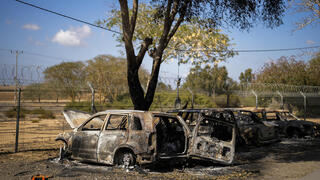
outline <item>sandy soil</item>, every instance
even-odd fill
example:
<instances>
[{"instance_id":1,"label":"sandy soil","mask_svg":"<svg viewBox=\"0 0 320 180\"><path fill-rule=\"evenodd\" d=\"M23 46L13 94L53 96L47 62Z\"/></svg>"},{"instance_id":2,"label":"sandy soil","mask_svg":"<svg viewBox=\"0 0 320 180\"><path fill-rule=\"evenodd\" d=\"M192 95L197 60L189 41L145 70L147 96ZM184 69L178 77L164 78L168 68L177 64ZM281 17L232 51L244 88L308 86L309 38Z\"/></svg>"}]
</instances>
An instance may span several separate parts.
<instances>
[{"instance_id":1,"label":"sandy soil","mask_svg":"<svg viewBox=\"0 0 320 180\"><path fill-rule=\"evenodd\" d=\"M2 179L30 179L33 175L42 174L50 177L53 179L271 179L275 180L279 179L299 179L320 168L320 140L310 139L285 139L280 142L268 146L244 148L238 149L234 165L229 166L225 166L198 161L190 161L186 167L175 165L169 166L167 164L145 167L138 167L129 171L120 167L97 164L90 164L71 160L57 161L58 150L48 150L20 152L15 154L4 153L0 154L0 172L2 175Z\"/></svg>"}]
</instances>

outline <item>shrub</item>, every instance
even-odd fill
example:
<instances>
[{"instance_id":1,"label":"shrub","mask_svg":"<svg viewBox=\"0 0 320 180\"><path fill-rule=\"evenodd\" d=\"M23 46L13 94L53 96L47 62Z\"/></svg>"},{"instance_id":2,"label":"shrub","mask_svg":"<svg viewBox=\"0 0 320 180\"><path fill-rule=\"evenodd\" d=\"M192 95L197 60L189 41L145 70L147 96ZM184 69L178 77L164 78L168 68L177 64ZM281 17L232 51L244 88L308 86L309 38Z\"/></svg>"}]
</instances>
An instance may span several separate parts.
<instances>
[{"instance_id":1,"label":"shrub","mask_svg":"<svg viewBox=\"0 0 320 180\"><path fill-rule=\"evenodd\" d=\"M13 108L5 112L6 117L10 118L14 118L17 117L17 111L16 107ZM20 117L23 118L24 118L26 113L28 113L28 110L21 108L20 109Z\"/></svg>"}]
</instances>

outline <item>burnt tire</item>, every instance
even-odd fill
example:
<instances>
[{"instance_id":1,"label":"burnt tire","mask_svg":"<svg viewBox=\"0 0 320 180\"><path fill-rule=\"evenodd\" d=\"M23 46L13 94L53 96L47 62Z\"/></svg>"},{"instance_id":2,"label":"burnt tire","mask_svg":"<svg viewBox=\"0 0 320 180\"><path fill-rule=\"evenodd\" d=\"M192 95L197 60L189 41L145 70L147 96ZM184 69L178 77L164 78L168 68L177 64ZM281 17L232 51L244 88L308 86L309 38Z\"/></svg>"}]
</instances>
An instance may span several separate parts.
<instances>
[{"instance_id":1,"label":"burnt tire","mask_svg":"<svg viewBox=\"0 0 320 180\"><path fill-rule=\"evenodd\" d=\"M117 153L117 155L116 160L117 158L116 164L119 165L124 165L125 167L134 166L136 163L136 159L135 155L131 152L127 151L123 151L125 152L121 152Z\"/></svg>"}]
</instances>

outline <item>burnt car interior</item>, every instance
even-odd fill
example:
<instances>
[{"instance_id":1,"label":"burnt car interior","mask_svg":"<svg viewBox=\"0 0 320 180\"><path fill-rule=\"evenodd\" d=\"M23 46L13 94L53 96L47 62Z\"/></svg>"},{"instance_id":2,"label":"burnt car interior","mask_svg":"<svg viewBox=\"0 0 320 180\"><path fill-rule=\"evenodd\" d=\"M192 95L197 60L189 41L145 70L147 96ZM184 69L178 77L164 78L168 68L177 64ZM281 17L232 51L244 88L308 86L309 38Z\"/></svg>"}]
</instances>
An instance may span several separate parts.
<instances>
[{"instance_id":1,"label":"burnt car interior","mask_svg":"<svg viewBox=\"0 0 320 180\"><path fill-rule=\"evenodd\" d=\"M104 123L104 119L106 118L106 115L99 115L101 116L97 116L93 118L84 124L82 128L82 131L100 131Z\"/></svg>"},{"instance_id":2,"label":"burnt car interior","mask_svg":"<svg viewBox=\"0 0 320 180\"><path fill-rule=\"evenodd\" d=\"M165 116L156 116L158 122L156 126L157 138L157 149L158 153L167 155L181 153L185 152L186 136L182 125L176 118Z\"/></svg>"},{"instance_id":3,"label":"burnt car interior","mask_svg":"<svg viewBox=\"0 0 320 180\"><path fill-rule=\"evenodd\" d=\"M214 140L231 141L232 139L232 131L233 127L229 125L221 119L224 116L220 113L217 113L217 114L209 116L205 115L202 116L204 117L203 119L200 123L198 133L197 131L197 136L205 136L209 137Z\"/></svg>"},{"instance_id":4,"label":"burnt car interior","mask_svg":"<svg viewBox=\"0 0 320 180\"><path fill-rule=\"evenodd\" d=\"M127 115L117 114L111 114L107 125L106 128L106 130L127 130L128 126L128 120L127 122L128 117Z\"/></svg>"}]
</instances>

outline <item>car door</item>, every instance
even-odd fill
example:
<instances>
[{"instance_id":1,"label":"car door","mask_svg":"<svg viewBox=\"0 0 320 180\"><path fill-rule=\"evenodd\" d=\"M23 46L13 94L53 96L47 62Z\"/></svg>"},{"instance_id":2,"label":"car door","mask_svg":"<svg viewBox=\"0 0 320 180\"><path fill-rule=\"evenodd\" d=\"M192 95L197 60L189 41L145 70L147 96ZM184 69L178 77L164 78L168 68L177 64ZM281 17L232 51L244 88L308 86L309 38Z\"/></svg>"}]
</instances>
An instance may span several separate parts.
<instances>
[{"instance_id":1,"label":"car door","mask_svg":"<svg viewBox=\"0 0 320 180\"><path fill-rule=\"evenodd\" d=\"M72 157L76 159L88 160L93 161L97 161L97 151L96 153L99 136L101 132L102 127L103 127L106 116L106 114L102 114L104 115L98 115L94 116L88 120L82 125L81 125L75 133L75 135L72 144Z\"/></svg>"},{"instance_id":2,"label":"car door","mask_svg":"<svg viewBox=\"0 0 320 180\"><path fill-rule=\"evenodd\" d=\"M113 156L116 149L120 146L126 143L128 138L128 122L129 114L125 113L112 113L108 115L107 120L106 126L105 126L100 135L97 150L98 157L98 161L102 163L113 164L113 160L114 158Z\"/></svg>"},{"instance_id":3,"label":"car door","mask_svg":"<svg viewBox=\"0 0 320 180\"><path fill-rule=\"evenodd\" d=\"M212 160L221 163L226 164L230 164L233 162L235 151L236 129L233 115L229 113L215 112L209 116L203 115L199 115L196 125L192 133L192 139L190 144L188 153L189 155Z\"/></svg>"}]
</instances>

